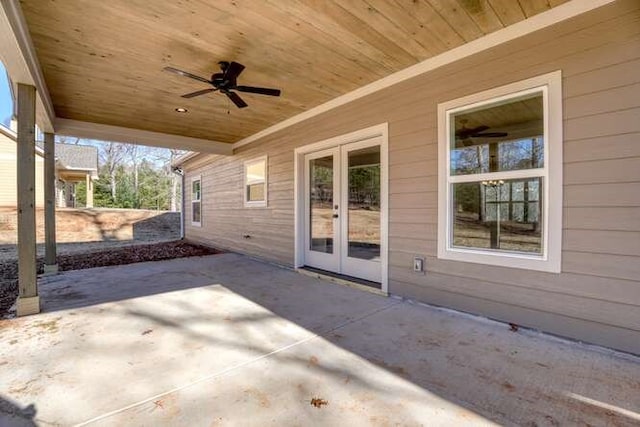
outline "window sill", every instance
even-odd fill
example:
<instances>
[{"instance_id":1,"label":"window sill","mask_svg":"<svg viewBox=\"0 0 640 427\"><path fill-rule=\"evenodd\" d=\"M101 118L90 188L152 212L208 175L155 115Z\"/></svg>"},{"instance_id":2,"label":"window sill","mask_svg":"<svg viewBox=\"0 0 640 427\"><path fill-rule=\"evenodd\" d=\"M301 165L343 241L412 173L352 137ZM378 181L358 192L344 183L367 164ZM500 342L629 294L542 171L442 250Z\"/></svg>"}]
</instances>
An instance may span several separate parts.
<instances>
[{"instance_id":1,"label":"window sill","mask_svg":"<svg viewBox=\"0 0 640 427\"><path fill-rule=\"evenodd\" d=\"M560 259L553 259L540 255L529 255L521 253L495 252L479 250L455 248L451 248L438 251L438 259L453 261L465 262L510 268L540 271L552 273L561 273L561 264Z\"/></svg>"},{"instance_id":2,"label":"window sill","mask_svg":"<svg viewBox=\"0 0 640 427\"><path fill-rule=\"evenodd\" d=\"M245 208L266 208L267 206L267 202L245 202L244 205Z\"/></svg>"}]
</instances>

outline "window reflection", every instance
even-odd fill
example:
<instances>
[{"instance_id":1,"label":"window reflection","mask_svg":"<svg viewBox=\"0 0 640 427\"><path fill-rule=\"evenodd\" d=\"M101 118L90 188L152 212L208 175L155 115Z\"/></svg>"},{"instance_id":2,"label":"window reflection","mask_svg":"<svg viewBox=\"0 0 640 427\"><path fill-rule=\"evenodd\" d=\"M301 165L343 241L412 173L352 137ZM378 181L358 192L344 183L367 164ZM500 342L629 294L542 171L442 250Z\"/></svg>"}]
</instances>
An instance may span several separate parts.
<instances>
[{"instance_id":1,"label":"window reflection","mask_svg":"<svg viewBox=\"0 0 640 427\"><path fill-rule=\"evenodd\" d=\"M529 178L519 180L494 180L453 184L453 208L454 212L453 247L477 248L542 254L541 223L542 178Z\"/></svg>"}]
</instances>

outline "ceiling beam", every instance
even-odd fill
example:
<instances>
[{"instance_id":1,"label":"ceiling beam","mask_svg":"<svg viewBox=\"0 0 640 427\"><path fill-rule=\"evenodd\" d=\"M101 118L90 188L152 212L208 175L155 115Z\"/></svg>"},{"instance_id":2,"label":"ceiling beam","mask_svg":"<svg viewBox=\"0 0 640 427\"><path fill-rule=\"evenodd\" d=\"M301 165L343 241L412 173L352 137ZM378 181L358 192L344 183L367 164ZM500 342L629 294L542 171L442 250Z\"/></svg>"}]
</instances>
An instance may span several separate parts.
<instances>
[{"instance_id":1,"label":"ceiling beam","mask_svg":"<svg viewBox=\"0 0 640 427\"><path fill-rule=\"evenodd\" d=\"M232 144L215 141L149 131L66 119L56 118L54 123L56 134L60 135L90 139L127 143L149 146L186 150L204 153L227 155L232 155Z\"/></svg>"},{"instance_id":2,"label":"ceiling beam","mask_svg":"<svg viewBox=\"0 0 640 427\"><path fill-rule=\"evenodd\" d=\"M12 85L20 83L35 86L36 90L36 123L44 132L53 132L53 124L55 113L49 92L44 79L31 37L18 0L1 0L0 5L0 57L9 75Z\"/></svg>"}]
</instances>

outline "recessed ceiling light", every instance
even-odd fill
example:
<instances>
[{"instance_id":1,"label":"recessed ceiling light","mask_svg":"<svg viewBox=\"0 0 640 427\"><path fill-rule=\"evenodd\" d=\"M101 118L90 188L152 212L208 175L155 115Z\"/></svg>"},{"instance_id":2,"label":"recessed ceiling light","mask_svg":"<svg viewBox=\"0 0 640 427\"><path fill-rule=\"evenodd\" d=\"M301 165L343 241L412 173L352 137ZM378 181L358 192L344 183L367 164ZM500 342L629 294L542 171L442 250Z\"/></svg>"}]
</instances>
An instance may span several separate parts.
<instances>
[{"instance_id":1,"label":"recessed ceiling light","mask_svg":"<svg viewBox=\"0 0 640 427\"><path fill-rule=\"evenodd\" d=\"M176 110L174 111L181 113L186 113L188 110L185 108L179 107L174 109Z\"/></svg>"}]
</instances>

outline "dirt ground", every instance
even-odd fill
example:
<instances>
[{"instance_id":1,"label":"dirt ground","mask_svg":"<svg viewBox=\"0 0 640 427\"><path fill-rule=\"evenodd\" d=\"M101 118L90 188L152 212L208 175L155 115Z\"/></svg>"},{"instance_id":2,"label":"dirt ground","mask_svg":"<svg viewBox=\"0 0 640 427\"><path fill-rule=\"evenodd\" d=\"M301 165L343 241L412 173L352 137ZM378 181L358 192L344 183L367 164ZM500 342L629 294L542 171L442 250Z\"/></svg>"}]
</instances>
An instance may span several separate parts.
<instances>
[{"instance_id":1,"label":"dirt ground","mask_svg":"<svg viewBox=\"0 0 640 427\"><path fill-rule=\"evenodd\" d=\"M153 243L165 241L173 241L180 238L180 214L176 212L153 211L128 209L85 208L81 209L60 208L56 210L56 238L58 249L58 254L62 255L144 243ZM0 262L17 258L16 246L17 240L17 216L15 208L0 208ZM44 256L44 212L40 207L36 213L36 231L38 256Z\"/></svg>"},{"instance_id":2,"label":"dirt ground","mask_svg":"<svg viewBox=\"0 0 640 427\"><path fill-rule=\"evenodd\" d=\"M154 261L185 257L209 255L219 253L214 249L179 241L148 244L140 244L121 247L108 247L95 245L93 249L85 248L84 252L77 252L57 256L59 270L63 271L84 269L98 267L129 264L139 262ZM9 310L17 298L18 292L17 280L18 272L17 261L13 259L2 259L0 263L0 318L10 315ZM38 257L37 262L38 275L43 272L43 257Z\"/></svg>"}]
</instances>

